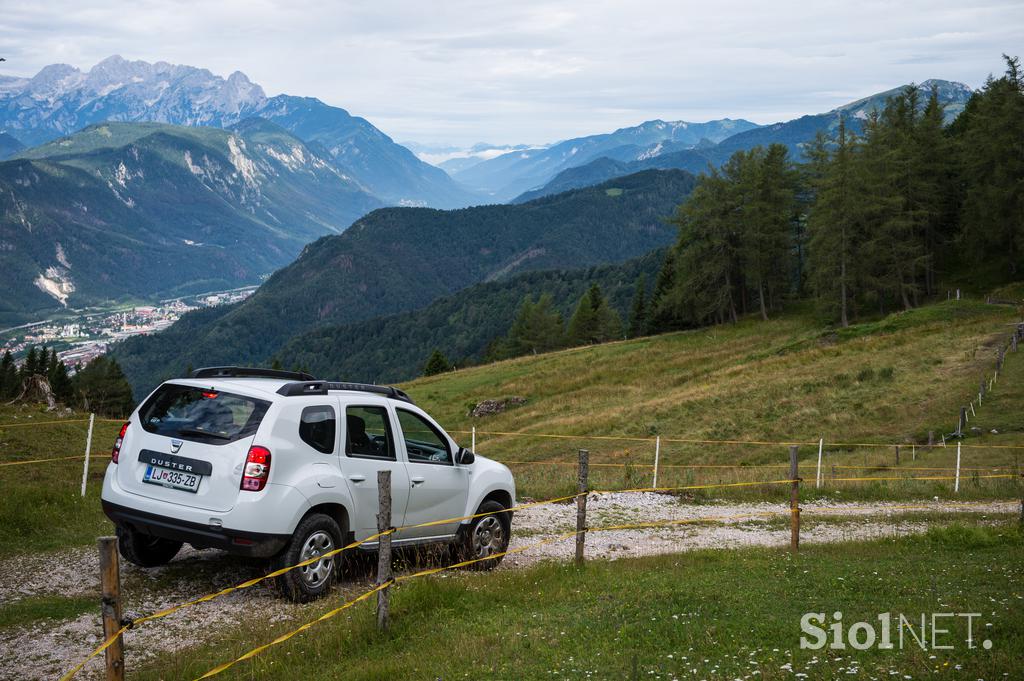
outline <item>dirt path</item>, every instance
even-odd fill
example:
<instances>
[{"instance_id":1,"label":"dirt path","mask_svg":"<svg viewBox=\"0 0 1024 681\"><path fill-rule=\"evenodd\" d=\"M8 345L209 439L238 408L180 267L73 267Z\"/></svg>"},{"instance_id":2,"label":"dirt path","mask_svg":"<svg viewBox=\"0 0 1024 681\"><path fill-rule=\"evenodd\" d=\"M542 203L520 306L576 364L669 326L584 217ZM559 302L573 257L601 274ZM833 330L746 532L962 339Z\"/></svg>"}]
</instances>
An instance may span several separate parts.
<instances>
[{"instance_id":1,"label":"dirt path","mask_svg":"<svg viewBox=\"0 0 1024 681\"><path fill-rule=\"evenodd\" d=\"M586 538L587 557L612 559L707 548L784 545L789 541L788 514L776 503L692 505L680 503L675 497L658 494L611 494L592 496L588 501L588 524L593 527L677 520L696 521L667 527L590 532ZM301 623L323 607L316 604L301 606L282 601L267 585L259 585L144 625L125 636L128 667L161 651L186 649L202 641L209 633L247 621L273 622L292 619ZM217 551L185 548L169 566L146 571L124 563L122 573L126 615L139 616L203 595L265 573L263 563L240 560ZM953 502L920 502L913 508L890 502L811 504L803 508L802 542L831 542L897 536L925 531L927 519L907 517L907 513L971 514L974 518L1017 512L1018 502L957 503ZM101 629L96 611L74 618L3 630L0 639L0 678L53 679L69 669L101 642ZM41 554L0 562L0 602L8 603L32 596L97 596L98 562L94 548L80 548L59 553ZM575 504L533 507L517 514L511 550L519 549L575 528ZM499 569L518 569L546 559L564 560L573 556L573 540L567 539L524 550L508 557ZM373 577L368 572L342 584L345 595L361 592ZM92 662L80 678L98 678L99 663Z\"/></svg>"}]
</instances>

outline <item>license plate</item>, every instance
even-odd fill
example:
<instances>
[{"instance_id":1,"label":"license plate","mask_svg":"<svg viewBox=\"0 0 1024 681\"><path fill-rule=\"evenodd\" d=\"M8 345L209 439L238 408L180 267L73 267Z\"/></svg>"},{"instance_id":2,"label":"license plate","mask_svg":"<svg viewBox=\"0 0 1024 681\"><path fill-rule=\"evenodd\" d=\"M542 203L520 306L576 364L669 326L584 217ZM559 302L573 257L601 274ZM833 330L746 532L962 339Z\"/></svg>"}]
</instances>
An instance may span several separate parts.
<instances>
[{"instance_id":1,"label":"license plate","mask_svg":"<svg viewBox=\"0 0 1024 681\"><path fill-rule=\"evenodd\" d=\"M202 476L194 474L177 471L152 465L148 465L145 473L143 477L143 482L159 485L170 488L196 493Z\"/></svg>"}]
</instances>

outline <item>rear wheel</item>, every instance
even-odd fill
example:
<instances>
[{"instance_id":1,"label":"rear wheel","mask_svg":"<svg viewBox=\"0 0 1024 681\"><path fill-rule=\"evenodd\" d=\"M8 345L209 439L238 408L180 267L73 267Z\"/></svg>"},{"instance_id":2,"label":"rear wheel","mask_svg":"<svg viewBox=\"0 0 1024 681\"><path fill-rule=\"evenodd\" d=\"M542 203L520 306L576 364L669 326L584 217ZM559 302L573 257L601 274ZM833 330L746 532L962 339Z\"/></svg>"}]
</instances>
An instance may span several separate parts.
<instances>
[{"instance_id":1,"label":"rear wheel","mask_svg":"<svg viewBox=\"0 0 1024 681\"><path fill-rule=\"evenodd\" d=\"M475 518L464 533L461 546L462 560L477 560L467 567L474 570L492 570L500 563L504 553L508 548L511 532L511 517L503 505L495 501L486 501L477 509L477 514L489 514Z\"/></svg>"},{"instance_id":2,"label":"rear wheel","mask_svg":"<svg viewBox=\"0 0 1024 681\"><path fill-rule=\"evenodd\" d=\"M278 569L298 564L333 551L341 547L341 531L336 521L325 514L313 514L303 519L296 529L288 545L275 561L275 568ZM327 593L336 579L340 556L336 554L288 571L277 578L277 585L284 596L290 600L302 603L311 601L320 597Z\"/></svg>"},{"instance_id":3,"label":"rear wheel","mask_svg":"<svg viewBox=\"0 0 1024 681\"><path fill-rule=\"evenodd\" d=\"M129 527L118 526L116 530L120 555L126 560L141 567L155 567L163 565L171 561L182 547L183 542L160 538L141 533Z\"/></svg>"}]
</instances>

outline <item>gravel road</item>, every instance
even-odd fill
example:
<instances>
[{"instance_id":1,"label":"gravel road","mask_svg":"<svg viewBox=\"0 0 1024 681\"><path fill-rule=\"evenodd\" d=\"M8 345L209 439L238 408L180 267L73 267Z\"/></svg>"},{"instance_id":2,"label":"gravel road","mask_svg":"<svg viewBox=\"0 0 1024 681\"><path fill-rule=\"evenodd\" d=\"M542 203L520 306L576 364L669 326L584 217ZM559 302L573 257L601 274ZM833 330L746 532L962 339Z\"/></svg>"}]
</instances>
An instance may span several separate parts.
<instances>
[{"instance_id":1,"label":"gravel road","mask_svg":"<svg viewBox=\"0 0 1024 681\"><path fill-rule=\"evenodd\" d=\"M753 503L691 505L664 494L614 494L592 495L588 500L588 520L591 527L667 521L687 521L668 527L589 532L586 539L587 557L613 559L707 548L784 545L789 542L788 512L777 504ZM211 632L246 621L307 620L319 605L293 605L278 598L268 586L260 585L146 624L126 635L127 668L161 651L186 649L204 640ZM800 540L805 543L832 542L896 536L925 531L927 520L906 513L970 514L975 518L1017 512L1018 502L963 503L934 501L914 503L915 508L890 502L816 503L803 507L804 528ZM197 551L187 547L167 566L146 571L123 563L122 575L126 614L138 617L240 582L263 573L266 566L211 550ZM96 611L71 619L4 630L0 642L0 678L53 679L69 669L101 642L101 628ZM94 548L80 548L56 553L40 554L0 561L0 602L7 604L30 596L97 596L98 559ZM518 569L546 559L567 560L573 555L574 541L566 539L530 548L524 547L575 529L575 503L533 507L516 514L510 554L499 569ZM366 588L373 576L367 573L345 581L340 588L352 596ZM98 678L101 665L94 660L79 678Z\"/></svg>"}]
</instances>

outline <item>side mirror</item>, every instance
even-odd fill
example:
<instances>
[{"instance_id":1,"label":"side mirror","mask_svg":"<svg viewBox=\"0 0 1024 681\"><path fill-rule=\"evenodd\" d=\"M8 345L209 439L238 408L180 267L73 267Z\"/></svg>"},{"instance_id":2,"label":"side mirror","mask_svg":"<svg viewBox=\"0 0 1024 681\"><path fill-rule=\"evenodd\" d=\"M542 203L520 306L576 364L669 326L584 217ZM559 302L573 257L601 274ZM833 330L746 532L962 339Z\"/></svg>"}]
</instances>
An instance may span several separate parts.
<instances>
[{"instance_id":1,"label":"side mirror","mask_svg":"<svg viewBox=\"0 0 1024 681\"><path fill-rule=\"evenodd\" d=\"M475 460L475 453L465 447L460 448L456 456L456 463L463 465L467 465L472 464Z\"/></svg>"}]
</instances>

